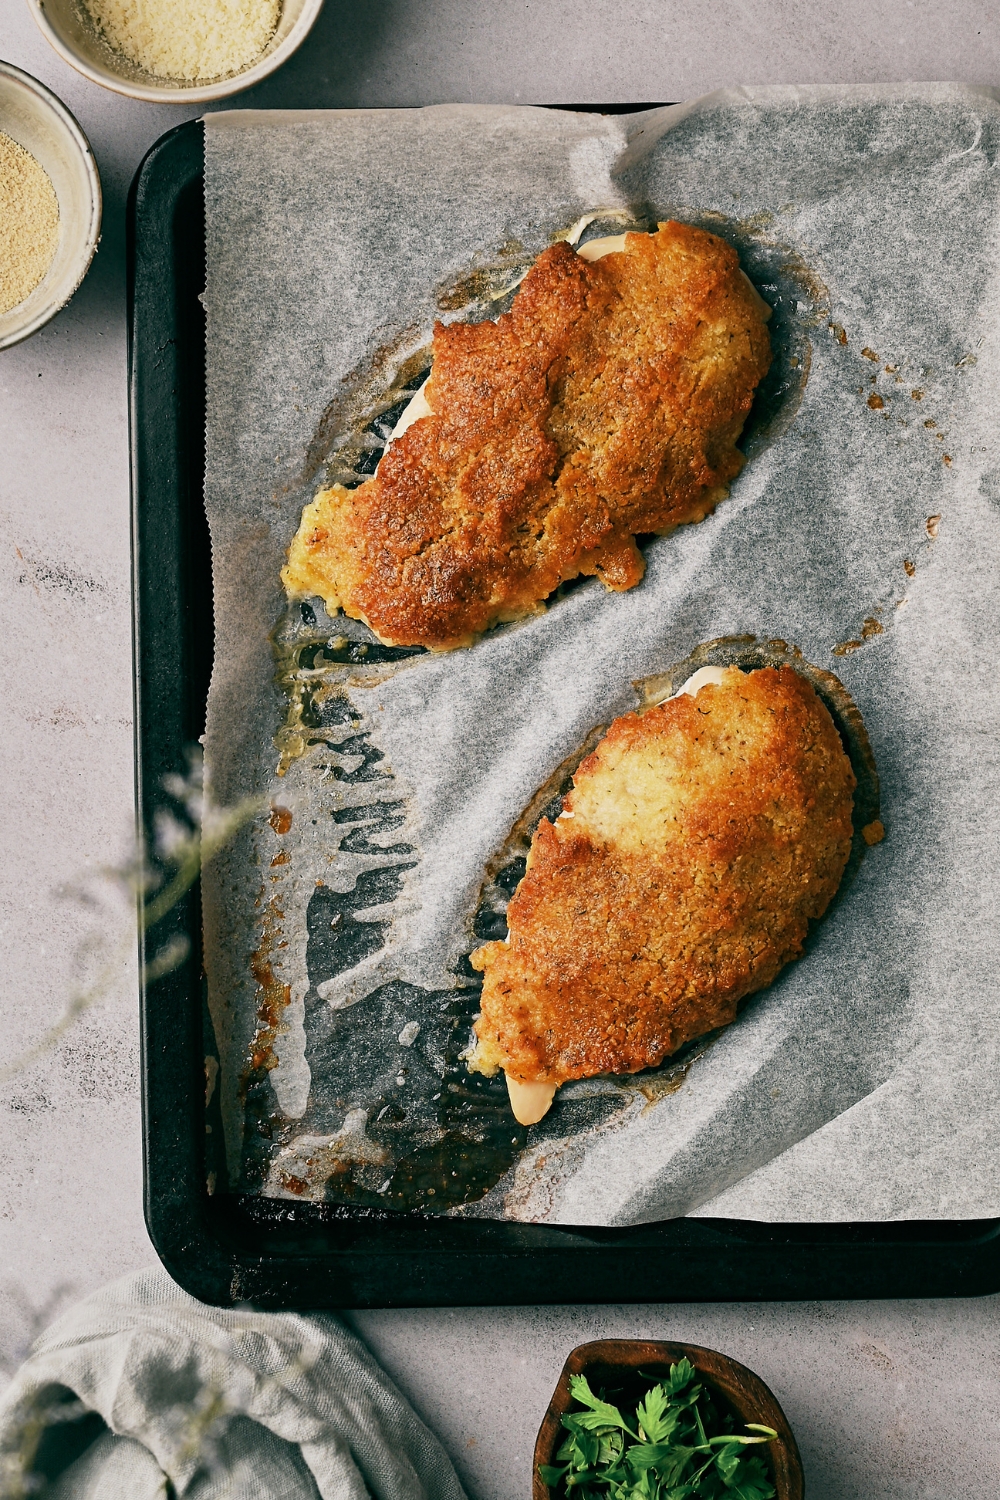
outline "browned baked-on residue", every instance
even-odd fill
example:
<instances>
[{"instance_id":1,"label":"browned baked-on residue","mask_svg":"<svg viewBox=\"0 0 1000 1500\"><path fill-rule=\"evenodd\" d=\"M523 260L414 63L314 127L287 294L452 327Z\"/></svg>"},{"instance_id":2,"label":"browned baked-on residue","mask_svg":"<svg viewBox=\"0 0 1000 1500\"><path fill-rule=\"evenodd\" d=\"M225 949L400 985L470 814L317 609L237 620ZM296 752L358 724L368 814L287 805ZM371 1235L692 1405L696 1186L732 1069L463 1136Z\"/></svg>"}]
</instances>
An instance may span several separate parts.
<instances>
[{"instance_id":1,"label":"browned baked-on residue","mask_svg":"<svg viewBox=\"0 0 1000 1500\"><path fill-rule=\"evenodd\" d=\"M904 571L908 577L913 577L916 572L916 566L913 560L908 558L904 558L903 563L903 567Z\"/></svg>"},{"instance_id":2,"label":"browned baked-on residue","mask_svg":"<svg viewBox=\"0 0 1000 1500\"><path fill-rule=\"evenodd\" d=\"M926 522L926 530L929 537L933 539L938 536L940 523L942 518L940 512L928 518Z\"/></svg>"},{"instance_id":3,"label":"browned baked-on residue","mask_svg":"<svg viewBox=\"0 0 1000 1500\"><path fill-rule=\"evenodd\" d=\"M280 836L286 834L292 826L292 813L289 809L277 804L273 804L269 819L270 827Z\"/></svg>"},{"instance_id":4,"label":"browned baked-on residue","mask_svg":"<svg viewBox=\"0 0 1000 1500\"><path fill-rule=\"evenodd\" d=\"M286 864L290 862L290 857L287 850L281 850L271 859L270 864L272 868Z\"/></svg>"},{"instance_id":5,"label":"browned baked-on residue","mask_svg":"<svg viewBox=\"0 0 1000 1500\"><path fill-rule=\"evenodd\" d=\"M945 465L950 467L952 463L951 455L944 453L942 456L942 460Z\"/></svg>"},{"instance_id":6,"label":"browned baked-on residue","mask_svg":"<svg viewBox=\"0 0 1000 1500\"><path fill-rule=\"evenodd\" d=\"M841 346L846 347L848 343L848 336L843 326L835 322L830 322L828 326Z\"/></svg>"},{"instance_id":7,"label":"browned baked-on residue","mask_svg":"<svg viewBox=\"0 0 1000 1500\"><path fill-rule=\"evenodd\" d=\"M654 234L629 233L623 250L590 263L562 240L543 252L525 278L509 311L496 321L435 325L432 372L424 390L431 411L389 444L374 476L353 491L334 484L306 507L282 577L291 596L315 596L367 623L385 644L446 649L467 644L493 624L531 614L562 583L581 574L597 575L610 589L625 590L640 582L645 565L633 538L704 518L724 496L744 461L736 446L758 385L771 363L765 305L740 271L738 255L724 240L687 224L667 223Z\"/></svg>"},{"instance_id":8,"label":"browned baked-on residue","mask_svg":"<svg viewBox=\"0 0 1000 1500\"><path fill-rule=\"evenodd\" d=\"M636 1083L637 1091L647 1100L643 1115L663 1099L679 1091L686 1081L695 1062L704 1055L715 1038L709 1036L683 1064L679 1063L665 1072L661 1071L648 1076L644 1074L640 1075Z\"/></svg>"},{"instance_id":9,"label":"browned baked-on residue","mask_svg":"<svg viewBox=\"0 0 1000 1500\"><path fill-rule=\"evenodd\" d=\"M881 820L877 819L865 825L862 829L862 835L866 843L869 847L873 847L882 841L885 836L885 829Z\"/></svg>"},{"instance_id":10,"label":"browned baked-on residue","mask_svg":"<svg viewBox=\"0 0 1000 1500\"><path fill-rule=\"evenodd\" d=\"M471 956L485 978L471 1067L528 1081L550 1082L651 1068L689 1041L733 1021L739 1000L771 983L784 965L800 955L810 920L822 915L837 889L851 849L854 773L832 718L809 682L790 667L764 667L746 674L731 666L720 683L617 719L578 771L557 821L540 821L524 875L507 909L509 940L486 943Z\"/></svg>"},{"instance_id":11,"label":"browned baked-on residue","mask_svg":"<svg viewBox=\"0 0 1000 1500\"><path fill-rule=\"evenodd\" d=\"M840 657L844 657L860 649L868 641L875 637L883 634L885 627L875 616L865 618L863 622L859 638L853 638L840 643L831 648L833 655Z\"/></svg>"},{"instance_id":12,"label":"browned baked-on residue","mask_svg":"<svg viewBox=\"0 0 1000 1500\"><path fill-rule=\"evenodd\" d=\"M879 355L867 346L861 349L861 356L873 362L878 363L879 361Z\"/></svg>"},{"instance_id":13,"label":"browned baked-on residue","mask_svg":"<svg viewBox=\"0 0 1000 1500\"><path fill-rule=\"evenodd\" d=\"M875 392L872 392L867 399L867 405L874 410L880 410L884 408L886 403L882 396Z\"/></svg>"},{"instance_id":14,"label":"browned baked-on residue","mask_svg":"<svg viewBox=\"0 0 1000 1500\"><path fill-rule=\"evenodd\" d=\"M273 898L265 907L260 943L250 957L250 968L257 985L256 1006L257 1027L251 1043L247 1072L269 1071L278 1065L278 1059L273 1050L274 1043L283 1025L285 1011L291 999L290 986L278 980L273 971L270 956L282 935L283 911Z\"/></svg>"},{"instance_id":15,"label":"browned baked-on residue","mask_svg":"<svg viewBox=\"0 0 1000 1500\"><path fill-rule=\"evenodd\" d=\"M912 389L910 394L912 399L916 401L921 401L925 395L922 389Z\"/></svg>"},{"instance_id":16,"label":"browned baked-on residue","mask_svg":"<svg viewBox=\"0 0 1000 1500\"><path fill-rule=\"evenodd\" d=\"M439 312L460 311L474 301L487 302L498 300L505 287L509 287L511 279L522 267L527 257L524 245L515 238L509 238L500 248L489 264L478 267L438 289L435 301Z\"/></svg>"}]
</instances>

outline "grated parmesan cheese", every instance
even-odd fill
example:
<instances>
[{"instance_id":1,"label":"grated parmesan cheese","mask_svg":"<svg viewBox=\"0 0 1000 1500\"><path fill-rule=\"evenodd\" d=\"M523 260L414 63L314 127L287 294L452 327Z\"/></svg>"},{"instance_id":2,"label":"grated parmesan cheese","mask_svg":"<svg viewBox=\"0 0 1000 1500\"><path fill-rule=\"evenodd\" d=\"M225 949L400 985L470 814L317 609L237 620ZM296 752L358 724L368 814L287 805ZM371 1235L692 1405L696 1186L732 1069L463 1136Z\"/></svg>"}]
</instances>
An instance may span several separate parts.
<instances>
[{"instance_id":1,"label":"grated parmesan cheese","mask_svg":"<svg viewBox=\"0 0 1000 1500\"><path fill-rule=\"evenodd\" d=\"M152 76L183 82L217 78L238 73L255 61L271 39L279 18L282 0L84 0L92 19L107 43Z\"/></svg>"},{"instance_id":2,"label":"grated parmesan cheese","mask_svg":"<svg viewBox=\"0 0 1000 1500\"><path fill-rule=\"evenodd\" d=\"M52 263L59 242L59 211L57 198L49 176L31 153L4 133L0 132L0 313L5 313L22 303L41 281Z\"/></svg>"}]
</instances>

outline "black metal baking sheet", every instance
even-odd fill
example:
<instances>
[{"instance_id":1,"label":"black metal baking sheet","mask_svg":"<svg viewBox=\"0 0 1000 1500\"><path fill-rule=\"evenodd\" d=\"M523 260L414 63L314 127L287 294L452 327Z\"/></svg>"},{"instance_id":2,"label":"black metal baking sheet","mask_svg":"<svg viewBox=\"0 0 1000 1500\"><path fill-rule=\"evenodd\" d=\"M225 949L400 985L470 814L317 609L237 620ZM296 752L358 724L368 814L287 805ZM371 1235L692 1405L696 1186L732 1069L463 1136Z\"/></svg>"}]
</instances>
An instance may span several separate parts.
<instances>
[{"instance_id":1,"label":"black metal baking sheet","mask_svg":"<svg viewBox=\"0 0 1000 1500\"><path fill-rule=\"evenodd\" d=\"M204 1003L199 899L196 889L156 930L157 945L174 933L190 939L192 958L141 993L145 1210L150 1236L167 1270L184 1288L205 1302L289 1308L815 1299L971 1295L1000 1291L1000 1219L804 1225L684 1218L630 1229L575 1228L435 1218L208 1193L208 1174L217 1171L222 1128L205 1106L205 1056L215 1051ZM164 776L183 768L186 750L202 735L213 648L210 545L203 501L204 425L204 319L198 296L204 285L203 131L192 121L169 132L149 152L133 181L128 208L128 258L137 812L148 834ZM595 113L647 107L593 105Z\"/></svg>"}]
</instances>

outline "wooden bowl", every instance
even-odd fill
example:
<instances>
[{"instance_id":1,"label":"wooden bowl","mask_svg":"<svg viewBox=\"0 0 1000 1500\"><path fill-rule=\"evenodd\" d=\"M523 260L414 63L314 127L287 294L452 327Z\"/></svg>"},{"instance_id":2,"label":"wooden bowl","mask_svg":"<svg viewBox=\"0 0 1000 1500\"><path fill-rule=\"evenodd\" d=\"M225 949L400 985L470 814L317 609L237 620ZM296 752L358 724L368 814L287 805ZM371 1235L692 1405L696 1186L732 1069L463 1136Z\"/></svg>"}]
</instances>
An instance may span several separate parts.
<instances>
[{"instance_id":1,"label":"wooden bowl","mask_svg":"<svg viewBox=\"0 0 1000 1500\"><path fill-rule=\"evenodd\" d=\"M554 1493L538 1474L539 1465L553 1464L564 1433L560 1420L571 1406L570 1376L584 1374L594 1389L618 1387L636 1371L656 1378L668 1375L669 1366L686 1357L695 1370L741 1421L765 1424L778 1432L778 1439L753 1449L768 1465L778 1500L803 1500L804 1480L796 1442L783 1412L772 1392L756 1375L740 1363L716 1351L680 1343L624 1340L599 1340L579 1346L570 1353L541 1426L535 1445L532 1500L554 1500Z\"/></svg>"}]
</instances>

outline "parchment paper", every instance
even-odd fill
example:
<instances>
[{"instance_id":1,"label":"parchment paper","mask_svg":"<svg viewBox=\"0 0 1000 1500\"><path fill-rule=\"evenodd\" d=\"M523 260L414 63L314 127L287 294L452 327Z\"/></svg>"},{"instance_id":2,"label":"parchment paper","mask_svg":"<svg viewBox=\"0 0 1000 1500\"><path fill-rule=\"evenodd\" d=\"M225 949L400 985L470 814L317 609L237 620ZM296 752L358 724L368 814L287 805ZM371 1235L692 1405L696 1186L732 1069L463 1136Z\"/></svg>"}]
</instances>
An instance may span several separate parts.
<instances>
[{"instance_id":1,"label":"parchment paper","mask_svg":"<svg viewBox=\"0 0 1000 1500\"><path fill-rule=\"evenodd\" d=\"M257 792L272 806L212 866L205 880L206 948L232 1184L250 1191L576 1224L636 1223L689 1213L779 1220L1000 1215L997 935L998 521L998 106L995 91L930 84L890 89L737 89L646 115L599 117L533 109L454 106L412 111L217 114L206 118L207 501L214 553L216 656L205 750L214 794L224 804ZM378 414L417 371L435 316L483 316L492 290L581 215L619 209L637 223L678 216L730 236L775 315L778 385L750 440L751 461L713 517L650 544L644 583L622 596L587 581L538 617L448 655L404 654L380 663L364 627L286 606L277 576L302 507L320 484L378 454ZM460 1058L477 997L464 955L503 920L481 895L488 866L533 795L595 727L636 705L634 680L668 670L713 637L748 635L786 641L842 679L864 716L880 772L886 834L815 934L809 951L714 1041L654 1075L569 1085L541 1126L519 1132L506 1110L502 1081L467 1080Z\"/></svg>"}]
</instances>

